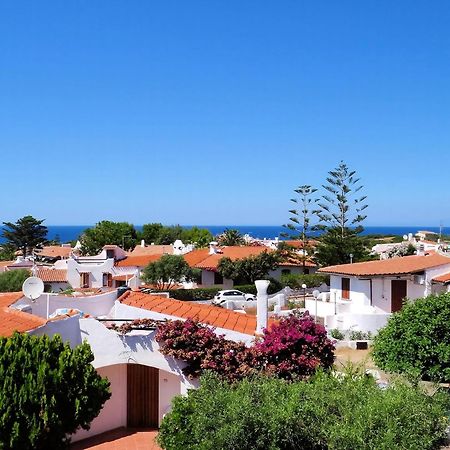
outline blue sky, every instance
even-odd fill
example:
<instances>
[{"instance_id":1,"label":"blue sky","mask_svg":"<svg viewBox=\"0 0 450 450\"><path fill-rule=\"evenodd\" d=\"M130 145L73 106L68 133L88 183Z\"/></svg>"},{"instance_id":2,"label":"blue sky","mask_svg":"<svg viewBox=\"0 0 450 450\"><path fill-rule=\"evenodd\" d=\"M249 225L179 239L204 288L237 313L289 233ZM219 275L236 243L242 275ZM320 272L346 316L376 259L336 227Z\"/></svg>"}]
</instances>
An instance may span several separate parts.
<instances>
[{"instance_id":1,"label":"blue sky","mask_svg":"<svg viewBox=\"0 0 450 450\"><path fill-rule=\"evenodd\" d=\"M292 189L301 184L321 185L326 175L342 158L363 177L370 205L366 225L450 224L450 197L448 185L450 158L450 2L446 1L251 1L94 1L8 1L0 4L0 220L14 220L28 213L46 219L46 224L90 224L102 219L125 220L138 224L154 221L187 224L285 224Z\"/></svg>"}]
</instances>

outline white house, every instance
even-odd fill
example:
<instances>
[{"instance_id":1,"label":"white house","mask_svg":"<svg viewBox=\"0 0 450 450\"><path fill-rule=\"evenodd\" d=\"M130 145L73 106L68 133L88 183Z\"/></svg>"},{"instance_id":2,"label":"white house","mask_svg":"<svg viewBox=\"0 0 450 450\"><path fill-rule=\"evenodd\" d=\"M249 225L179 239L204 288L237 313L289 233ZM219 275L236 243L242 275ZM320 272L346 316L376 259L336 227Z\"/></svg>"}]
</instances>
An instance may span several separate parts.
<instances>
[{"instance_id":1,"label":"white house","mask_svg":"<svg viewBox=\"0 0 450 450\"><path fill-rule=\"evenodd\" d=\"M435 252L418 255L393 258L389 259L331 266L319 269L320 273L330 274L330 291L329 302L318 302L317 306L328 327L346 328L353 327L374 331L383 326L390 314L400 310L406 297L412 300L445 291L448 285L447 277L450 283L450 257ZM317 305L311 304L312 309Z\"/></svg>"},{"instance_id":2,"label":"white house","mask_svg":"<svg viewBox=\"0 0 450 450\"><path fill-rule=\"evenodd\" d=\"M196 387L198 382L186 378L182 371L184 363L162 355L155 339L155 330L137 330L123 336L108 328L108 324L143 318L158 320L194 318L216 327L215 332L230 339L250 344L254 338L258 323L260 327L267 326L267 316L256 317L208 305L183 302L166 297L145 294L138 291L128 291L117 300L116 290L97 295L80 297L44 294L32 303L20 293L10 294L3 301L0 295L0 335L9 336L16 330L37 335L52 335L57 333L74 346L85 340L89 342L95 358L93 364L100 375L109 377L112 396L105 404L99 415L92 423L89 431L80 430L71 439L75 441L120 427L158 427L174 396L186 393L188 389ZM74 312L68 315L60 313L72 308ZM2 316L8 314L8 320L2 321ZM46 319L53 314L58 316L51 320ZM15 322L9 318L19 316ZM1 326L4 321L8 328Z\"/></svg>"}]
</instances>

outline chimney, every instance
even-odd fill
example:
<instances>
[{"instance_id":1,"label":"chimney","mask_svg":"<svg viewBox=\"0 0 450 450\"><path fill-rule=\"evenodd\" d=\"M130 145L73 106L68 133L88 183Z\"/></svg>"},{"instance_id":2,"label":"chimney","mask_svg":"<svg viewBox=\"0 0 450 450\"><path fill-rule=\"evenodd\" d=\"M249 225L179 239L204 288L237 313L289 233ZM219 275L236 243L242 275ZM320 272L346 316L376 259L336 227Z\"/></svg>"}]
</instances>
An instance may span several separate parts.
<instances>
[{"instance_id":1,"label":"chimney","mask_svg":"<svg viewBox=\"0 0 450 450\"><path fill-rule=\"evenodd\" d=\"M268 322L268 296L267 291L270 281L268 280L256 280L255 284L257 291L257 321L256 334L262 334L264 328L267 328Z\"/></svg>"},{"instance_id":2,"label":"chimney","mask_svg":"<svg viewBox=\"0 0 450 450\"><path fill-rule=\"evenodd\" d=\"M143 239L142 238L140 246L143 248L145 247L145 240Z\"/></svg>"},{"instance_id":3,"label":"chimney","mask_svg":"<svg viewBox=\"0 0 450 450\"><path fill-rule=\"evenodd\" d=\"M217 247L216 247L218 243L214 241L209 243L209 253L210 255L218 253L217 251Z\"/></svg>"}]
</instances>

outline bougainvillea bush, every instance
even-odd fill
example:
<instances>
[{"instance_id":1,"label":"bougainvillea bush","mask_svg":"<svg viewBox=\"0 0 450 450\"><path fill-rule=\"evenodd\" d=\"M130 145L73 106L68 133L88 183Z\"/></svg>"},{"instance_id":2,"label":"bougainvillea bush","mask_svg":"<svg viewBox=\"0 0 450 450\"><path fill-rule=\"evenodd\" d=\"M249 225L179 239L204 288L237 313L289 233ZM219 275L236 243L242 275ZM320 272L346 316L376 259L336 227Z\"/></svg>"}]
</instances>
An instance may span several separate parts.
<instances>
[{"instance_id":1,"label":"bougainvillea bush","mask_svg":"<svg viewBox=\"0 0 450 450\"><path fill-rule=\"evenodd\" d=\"M167 322L159 325L156 337L162 353L187 362L187 366L184 370L185 374L191 377L198 377L204 370L210 370L231 381L235 381L251 374L263 371L273 375L288 379L308 376L315 372L317 368L330 369L334 360L334 345L327 337L325 328L315 323L308 314L298 316L289 316L272 325L255 344L249 347L242 343L227 340L222 336L216 335L213 328L192 320Z\"/></svg>"},{"instance_id":2,"label":"bougainvillea bush","mask_svg":"<svg viewBox=\"0 0 450 450\"><path fill-rule=\"evenodd\" d=\"M262 362L264 371L286 379L296 376L308 376L315 372L318 367L328 369L332 367L334 360L334 345L327 337L326 329L321 325L317 325L308 313L299 316L291 315L283 319L277 324L269 329L264 330L263 338L256 342L253 350L258 360Z\"/></svg>"}]
</instances>

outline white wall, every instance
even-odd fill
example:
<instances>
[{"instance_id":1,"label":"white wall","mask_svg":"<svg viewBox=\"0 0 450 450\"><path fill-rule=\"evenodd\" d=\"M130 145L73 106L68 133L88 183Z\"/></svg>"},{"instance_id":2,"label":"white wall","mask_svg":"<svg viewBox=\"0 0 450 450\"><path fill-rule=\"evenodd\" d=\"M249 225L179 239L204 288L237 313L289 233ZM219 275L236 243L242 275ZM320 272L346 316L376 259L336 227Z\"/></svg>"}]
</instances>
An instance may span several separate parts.
<instances>
[{"instance_id":1,"label":"white wall","mask_svg":"<svg viewBox=\"0 0 450 450\"><path fill-rule=\"evenodd\" d=\"M71 286L75 288L80 288L81 278L79 273L86 272L90 273L89 279L90 287L95 288L103 287L103 273L113 273L114 269L114 259L112 258L104 260L96 259L92 256L90 260L86 258L78 260L72 258L67 260L67 279Z\"/></svg>"},{"instance_id":2,"label":"white wall","mask_svg":"<svg viewBox=\"0 0 450 450\"><path fill-rule=\"evenodd\" d=\"M46 318L47 306L47 295L49 298L49 315L56 311L56 309L63 308L72 308L77 309L85 313L96 317L101 316L108 315L114 305L117 298L117 291L113 290L101 294L89 296L81 296L77 297L54 294L42 294L34 303L25 297L14 304L17 305L26 304L32 307L32 313L41 317Z\"/></svg>"},{"instance_id":3,"label":"white wall","mask_svg":"<svg viewBox=\"0 0 450 450\"><path fill-rule=\"evenodd\" d=\"M160 370L159 373L159 423L160 425L165 415L170 411L171 403L174 397L181 394L181 387L180 380L178 376L165 371Z\"/></svg>"},{"instance_id":4,"label":"white wall","mask_svg":"<svg viewBox=\"0 0 450 450\"><path fill-rule=\"evenodd\" d=\"M73 442L120 427L125 427L127 424L127 364L117 364L109 366L98 368L97 371L102 377L107 377L110 383L111 398L105 404L99 415L92 421L90 430L85 430L81 429L75 433L72 437Z\"/></svg>"}]
</instances>

